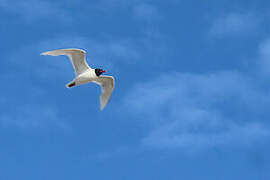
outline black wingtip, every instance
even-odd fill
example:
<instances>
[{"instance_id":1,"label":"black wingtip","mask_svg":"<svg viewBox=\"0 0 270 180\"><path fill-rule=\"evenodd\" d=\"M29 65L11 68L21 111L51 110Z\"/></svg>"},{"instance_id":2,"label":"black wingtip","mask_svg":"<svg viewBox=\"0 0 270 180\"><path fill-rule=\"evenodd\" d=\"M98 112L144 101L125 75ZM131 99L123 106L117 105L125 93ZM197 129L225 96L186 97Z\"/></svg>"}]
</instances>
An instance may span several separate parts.
<instances>
[{"instance_id":1,"label":"black wingtip","mask_svg":"<svg viewBox=\"0 0 270 180\"><path fill-rule=\"evenodd\" d=\"M69 89L70 88L76 85L76 83L74 82L69 84L68 85Z\"/></svg>"}]
</instances>

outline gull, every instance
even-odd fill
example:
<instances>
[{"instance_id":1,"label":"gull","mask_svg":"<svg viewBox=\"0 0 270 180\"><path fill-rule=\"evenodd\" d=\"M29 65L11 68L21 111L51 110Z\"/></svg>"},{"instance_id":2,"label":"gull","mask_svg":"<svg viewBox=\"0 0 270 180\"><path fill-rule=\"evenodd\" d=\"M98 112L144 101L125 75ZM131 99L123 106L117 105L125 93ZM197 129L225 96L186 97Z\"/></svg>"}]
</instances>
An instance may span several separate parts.
<instances>
[{"instance_id":1,"label":"gull","mask_svg":"<svg viewBox=\"0 0 270 180\"><path fill-rule=\"evenodd\" d=\"M43 55L48 55L55 56L64 55L68 56L71 61L72 64L75 72L76 77L71 82L66 85L67 88L69 88L77 86L91 82L95 83L101 86L102 90L102 92L100 96L100 110L103 110L104 108L107 104L110 99L112 93L114 89L114 78L111 76L106 76L101 74L107 71L98 68L94 69L93 69L87 64L86 59L86 53L84 50L71 48L72 49L60 49L44 52L40 54Z\"/></svg>"}]
</instances>

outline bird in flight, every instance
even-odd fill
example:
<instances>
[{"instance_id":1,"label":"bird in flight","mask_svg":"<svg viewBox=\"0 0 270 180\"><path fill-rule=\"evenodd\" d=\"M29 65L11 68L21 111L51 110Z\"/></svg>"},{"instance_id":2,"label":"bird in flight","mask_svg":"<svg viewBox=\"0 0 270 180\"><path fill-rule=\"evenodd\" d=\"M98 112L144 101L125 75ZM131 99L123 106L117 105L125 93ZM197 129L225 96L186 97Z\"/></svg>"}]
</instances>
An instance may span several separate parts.
<instances>
[{"instance_id":1,"label":"bird in flight","mask_svg":"<svg viewBox=\"0 0 270 180\"><path fill-rule=\"evenodd\" d=\"M69 88L84 84L91 82L95 83L101 86L102 88L102 93L100 97L100 108L102 111L108 102L114 89L114 78L111 76L105 76L101 74L107 71L98 68L94 69L93 69L87 64L86 59L86 53L84 50L78 49L57 49L59 50L54 50L41 53L41 55L48 55L55 56L64 55L68 56L72 63L75 73L76 76L74 80L73 80L65 86Z\"/></svg>"}]
</instances>

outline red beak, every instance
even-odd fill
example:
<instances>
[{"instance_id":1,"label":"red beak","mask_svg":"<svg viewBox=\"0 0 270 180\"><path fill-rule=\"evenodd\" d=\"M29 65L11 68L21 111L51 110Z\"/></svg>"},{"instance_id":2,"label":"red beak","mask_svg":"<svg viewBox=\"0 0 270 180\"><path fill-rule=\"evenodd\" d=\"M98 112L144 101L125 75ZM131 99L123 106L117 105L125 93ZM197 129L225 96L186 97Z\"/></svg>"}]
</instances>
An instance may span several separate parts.
<instances>
[{"instance_id":1,"label":"red beak","mask_svg":"<svg viewBox=\"0 0 270 180\"><path fill-rule=\"evenodd\" d=\"M103 73L107 71L103 70L101 72Z\"/></svg>"}]
</instances>

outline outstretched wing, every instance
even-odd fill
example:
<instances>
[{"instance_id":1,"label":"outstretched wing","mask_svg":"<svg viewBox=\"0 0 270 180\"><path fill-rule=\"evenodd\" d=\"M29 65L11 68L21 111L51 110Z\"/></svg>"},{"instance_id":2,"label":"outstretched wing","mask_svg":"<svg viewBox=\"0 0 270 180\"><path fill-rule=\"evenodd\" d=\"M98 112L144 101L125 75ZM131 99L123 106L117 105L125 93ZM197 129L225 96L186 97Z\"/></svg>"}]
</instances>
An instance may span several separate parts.
<instances>
[{"instance_id":1,"label":"outstretched wing","mask_svg":"<svg viewBox=\"0 0 270 180\"><path fill-rule=\"evenodd\" d=\"M102 93L100 97L100 108L102 111L107 104L110 99L111 96L114 89L114 78L111 76L99 76L97 80L95 81L94 82L98 84L102 87Z\"/></svg>"},{"instance_id":2,"label":"outstretched wing","mask_svg":"<svg viewBox=\"0 0 270 180\"><path fill-rule=\"evenodd\" d=\"M54 50L45 52L40 55L49 55L54 56L65 55L69 57L71 61L76 75L78 75L84 72L90 68L86 61L86 52L84 50L78 49L61 49L57 50Z\"/></svg>"}]
</instances>

